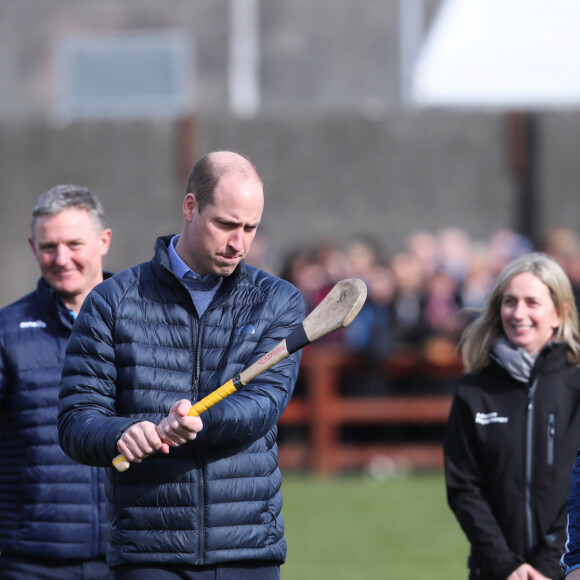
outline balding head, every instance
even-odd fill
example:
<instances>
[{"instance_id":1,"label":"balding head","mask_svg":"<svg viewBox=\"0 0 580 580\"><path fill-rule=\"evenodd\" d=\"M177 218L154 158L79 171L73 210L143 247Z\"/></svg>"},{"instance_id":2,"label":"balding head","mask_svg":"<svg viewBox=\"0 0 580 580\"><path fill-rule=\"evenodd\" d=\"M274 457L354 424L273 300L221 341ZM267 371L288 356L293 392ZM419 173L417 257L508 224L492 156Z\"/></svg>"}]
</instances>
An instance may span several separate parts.
<instances>
[{"instance_id":1,"label":"balding head","mask_svg":"<svg viewBox=\"0 0 580 580\"><path fill-rule=\"evenodd\" d=\"M236 174L245 179L255 179L263 185L263 181L257 169L249 159L237 153L230 151L215 151L207 154L196 163L188 179L186 195L192 193L197 201L198 211L202 212L205 207L212 203L215 189L220 179L226 175Z\"/></svg>"}]
</instances>

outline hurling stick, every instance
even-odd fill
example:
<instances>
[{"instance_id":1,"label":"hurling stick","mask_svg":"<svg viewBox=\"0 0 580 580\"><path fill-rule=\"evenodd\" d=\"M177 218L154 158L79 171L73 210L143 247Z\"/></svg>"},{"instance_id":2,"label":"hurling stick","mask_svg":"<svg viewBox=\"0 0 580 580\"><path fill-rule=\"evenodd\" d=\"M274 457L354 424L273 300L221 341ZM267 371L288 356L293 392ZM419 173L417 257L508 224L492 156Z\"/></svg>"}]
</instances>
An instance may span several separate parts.
<instances>
[{"instance_id":1,"label":"hurling stick","mask_svg":"<svg viewBox=\"0 0 580 580\"><path fill-rule=\"evenodd\" d=\"M305 346L341 328L348 326L354 319L362 308L367 296L367 287L362 280L355 278L350 278L338 282L325 297L299 325L284 339L280 343L254 363L211 393L193 405L188 414L192 416L198 416L274 365ZM123 472L129 468L130 462L121 454L113 459L113 465L118 471Z\"/></svg>"}]
</instances>

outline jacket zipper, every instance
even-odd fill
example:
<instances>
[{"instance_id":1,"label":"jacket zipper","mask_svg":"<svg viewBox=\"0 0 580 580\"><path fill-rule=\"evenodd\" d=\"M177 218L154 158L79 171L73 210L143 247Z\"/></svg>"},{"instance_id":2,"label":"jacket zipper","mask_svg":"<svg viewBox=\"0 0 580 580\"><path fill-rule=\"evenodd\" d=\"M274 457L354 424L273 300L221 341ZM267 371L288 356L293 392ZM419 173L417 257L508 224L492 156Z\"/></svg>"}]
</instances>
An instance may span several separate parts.
<instances>
[{"instance_id":1,"label":"jacket zipper","mask_svg":"<svg viewBox=\"0 0 580 580\"><path fill-rule=\"evenodd\" d=\"M204 565L205 561L204 552L205 548L204 541L204 531L205 521L204 512L205 508L204 487L204 472L198 450L196 451L199 461L199 476L198 481L199 507L198 512L199 516L198 521L198 565ZM199 394L199 377L201 362L200 363L201 343L201 339L202 333L200 327L198 329L196 338L192 328L192 344L196 343L195 362L192 383L192 403L197 401ZM199 319L199 327L202 326L202 320L210 311L214 310L219 301L208 307L206 311Z\"/></svg>"},{"instance_id":2,"label":"jacket zipper","mask_svg":"<svg viewBox=\"0 0 580 580\"><path fill-rule=\"evenodd\" d=\"M205 561L204 554L204 519L204 511L205 507L204 496L204 473L199 452L196 447L195 451L199 464L198 471L199 475L198 480L198 494L199 498L198 519L198 565L202 565ZM195 344L195 349L194 358L195 356L192 383L192 404L198 401L199 395L199 376L201 363L200 362L201 340L202 333L201 330L201 320L200 318L196 336L192 329L192 344Z\"/></svg>"},{"instance_id":3,"label":"jacket zipper","mask_svg":"<svg viewBox=\"0 0 580 580\"><path fill-rule=\"evenodd\" d=\"M537 384L537 379L535 379L530 388L528 394L526 437L525 495L526 515L526 530L527 550L531 551L534 544L533 521L532 490L533 458L533 427L534 419L533 415L534 405L534 397Z\"/></svg>"},{"instance_id":4,"label":"jacket zipper","mask_svg":"<svg viewBox=\"0 0 580 580\"><path fill-rule=\"evenodd\" d=\"M200 354L201 332L198 327L197 336L196 338L195 333L192 326L192 344L195 344L195 348L194 357L195 357L194 364L192 381L191 396L192 404L197 402L198 396L199 380L200 358Z\"/></svg>"},{"instance_id":5,"label":"jacket zipper","mask_svg":"<svg viewBox=\"0 0 580 580\"><path fill-rule=\"evenodd\" d=\"M550 413L548 417L547 434L547 464L551 467L554 463L554 455L555 435L556 431L555 426L555 415Z\"/></svg>"}]
</instances>

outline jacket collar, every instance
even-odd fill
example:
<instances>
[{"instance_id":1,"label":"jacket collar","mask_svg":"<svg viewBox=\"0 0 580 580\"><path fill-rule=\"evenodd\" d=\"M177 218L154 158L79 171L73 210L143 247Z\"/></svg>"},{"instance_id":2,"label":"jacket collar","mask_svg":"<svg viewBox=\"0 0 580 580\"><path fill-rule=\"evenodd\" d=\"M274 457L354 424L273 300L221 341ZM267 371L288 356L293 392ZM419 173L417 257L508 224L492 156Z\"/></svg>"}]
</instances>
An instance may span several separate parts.
<instances>
[{"instance_id":1,"label":"jacket collar","mask_svg":"<svg viewBox=\"0 0 580 580\"><path fill-rule=\"evenodd\" d=\"M157 238L155 246L155 253L153 259L154 267L159 271L164 271L176 279L176 277L171 268L171 264L168 251L168 247L174 235L161 236ZM230 276L225 277L218 292L218 296L229 292L237 283L247 276L247 267L243 259Z\"/></svg>"},{"instance_id":2,"label":"jacket collar","mask_svg":"<svg viewBox=\"0 0 580 580\"><path fill-rule=\"evenodd\" d=\"M57 291L48 284L44 277L42 277L38 280L36 292L43 309L53 314L67 327L72 328L73 321L65 305ZM103 279L110 278L113 274L108 271L103 271Z\"/></svg>"},{"instance_id":3,"label":"jacket collar","mask_svg":"<svg viewBox=\"0 0 580 580\"><path fill-rule=\"evenodd\" d=\"M568 364L567 357L567 345L563 342L558 342L554 343L549 343L539 354L532 370L532 379L536 377L539 373L544 374L551 372L559 371Z\"/></svg>"},{"instance_id":4,"label":"jacket collar","mask_svg":"<svg viewBox=\"0 0 580 580\"><path fill-rule=\"evenodd\" d=\"M518 380L525 382L531 382L540 374L544 374L559 371L567 365L567 347L566 343L558 342L554 343L552 342L547 344L542 351L537 356L533 364L527 374L528 380L522 377L518 377L513 374L507 366L500 361L496 351L495 355L490 352L490 357L497 364L503 368Z\"/></svg>"}]
</instances>

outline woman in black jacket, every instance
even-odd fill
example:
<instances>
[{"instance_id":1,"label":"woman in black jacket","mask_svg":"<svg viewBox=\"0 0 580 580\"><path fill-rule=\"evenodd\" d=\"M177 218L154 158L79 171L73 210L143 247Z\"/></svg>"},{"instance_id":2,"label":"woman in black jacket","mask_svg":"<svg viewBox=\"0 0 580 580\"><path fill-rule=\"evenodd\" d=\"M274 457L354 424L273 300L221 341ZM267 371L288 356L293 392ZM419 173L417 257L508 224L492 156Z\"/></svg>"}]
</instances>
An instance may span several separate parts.
<instances>
[{"instance_id":1,"label":"woman in black jacket","mask_svg":"<svg viewBox=\"0 0 580 580\"><path fill-rule=\"evenodd\" d=\"M457 386L446 430L444 445L446 486L448 502L470 543L469 580L539 580L564 578L558 562L564 550L566 519L566 503L572 468L580 442L580 344L577 310L568 278L557 262L541 253L529 253L509 263L500 275L480 316L471 323L460 340L460 348L466 373Z\"/></svg>"}]
</instances>

